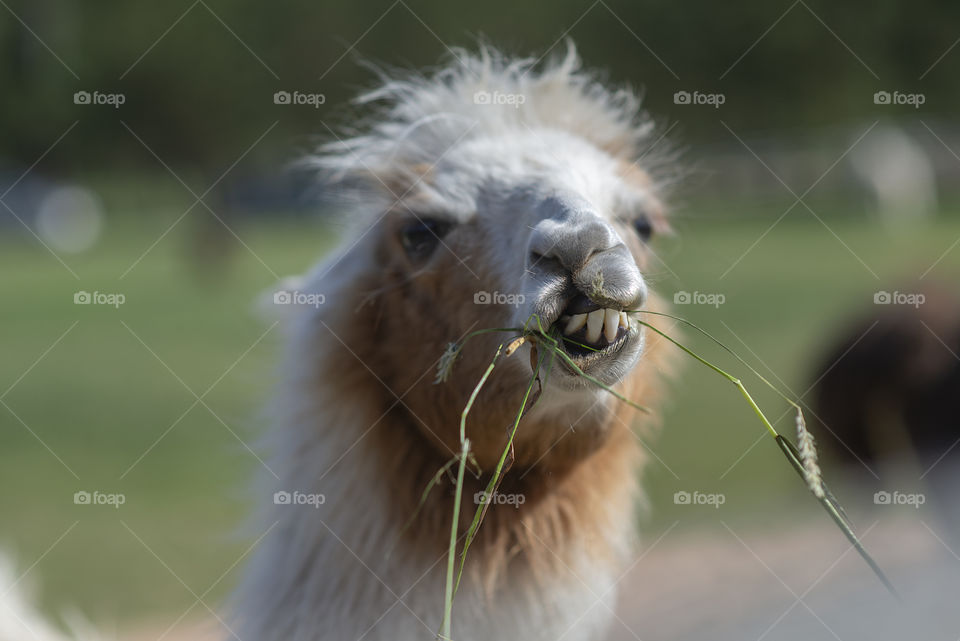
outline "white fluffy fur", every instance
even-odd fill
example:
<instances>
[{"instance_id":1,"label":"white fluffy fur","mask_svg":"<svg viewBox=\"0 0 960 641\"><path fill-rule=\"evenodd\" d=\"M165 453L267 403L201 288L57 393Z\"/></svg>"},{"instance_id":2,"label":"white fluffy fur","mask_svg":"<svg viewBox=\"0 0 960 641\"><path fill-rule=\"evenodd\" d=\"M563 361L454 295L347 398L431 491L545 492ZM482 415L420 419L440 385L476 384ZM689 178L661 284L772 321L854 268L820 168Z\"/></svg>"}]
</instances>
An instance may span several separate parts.
<instances>
[{"instance_id":1,"label":"white fluffy fur","mask_svg":"<svg viewBox=\"0 0 960 641\"><path fill-rule=\"evenodd\" d=\"M16 572L14 565L8 556L0 553L0 641L99 641L103 638L77 612L70 612L65 617L69 630L61 630L47 620L29 599L32 595L29 586L23 586L30 581Z\"/></svg>"},{"instance_id":2,"label":"white fluffy fur","mask_svg":"<svg viewBox=\"0 0 960 641\"><path fill-rule=\"evenodd\" d=\"M334 182L354 178L377 182L409 171L408 177L418 178L413 168L436 163L453 145L469 141L548 132L571 134L611 156L630 163L643 153L645 170L651 171L665 159L664 146L658 143L656 152L648 148L655 126L641 109L638 95L629 89L610 90L594 74L582 69L580 60L571 42L565 56L538 70L533 58L510 59L489 48L483 48L477 56L463 49L453 49L451 64L430 74L403 73L399 78L377 68L381 86L358 97L356 103L374 110L371 116L346 131L348 135L322 147L308 162L326 172ZM492 107L477 100L479 93L522 96L523 104ZM356 213L376 211L369 205L375 193L363 188ZM456 183L432 196L456 198ZM396 190L383 198L403 195ZM429 191L434 186L422 184L418 186Z\"/></svg>"}]
</instances>

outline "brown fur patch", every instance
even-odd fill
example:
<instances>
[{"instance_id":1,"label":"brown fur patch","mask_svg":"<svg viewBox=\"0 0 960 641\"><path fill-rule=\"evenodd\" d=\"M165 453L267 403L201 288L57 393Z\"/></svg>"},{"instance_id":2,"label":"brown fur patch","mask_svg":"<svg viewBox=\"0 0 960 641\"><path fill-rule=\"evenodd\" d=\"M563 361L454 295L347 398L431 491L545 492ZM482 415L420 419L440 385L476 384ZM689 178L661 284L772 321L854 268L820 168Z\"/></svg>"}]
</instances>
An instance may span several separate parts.
<instances>
[{"instance_id":1,"label":"brown fur patch","mask_svg":"<svg viewBox=\"0 0 960 641\"><path fill-rule=\"evenodd\" d=\"M358 283L357 292L376 291L360 314L345 313L332 328L347 346L337 349L320 385L330 386L345 403L367 403L388 413L361 442L363 456L374 457L379 474L370 483L371 492L389 492L391 512L384 516L396 527L398 553L436 559L447 548L453 501L452 475L445 476L429 496L409 529L402 532L433 475L459 451L459 419L468 397L504 336L481 336L467 345L448 383L433 385L435 367L447 337L457 337L458 328L496 326L481 306L451 307L444 316L433 313L435 301L463 298L463 286L454 273L423 273L411 280L401 265L388 262L376 282ZM610 532L622 532L622 522L631 520L637 498L637 483L642 454L632 430L639 413L611 396L578 424L576 430L526 417L519 426L514 466L504 478L499 492L525 496L523 506L491 505L470 555L466 577L491 594L505 576L518 572L546 582L573 559L567 556L573 545L587 543L597 562L612 561L619 555ZM475 511L474 494L483 490L506 442L530 375L529 369L509 366L526 363L523 346L509 364L503 356L467 420L467 433L483 475L466 474L460 529L465 532ZM634 372L618 386L625 395L647 405L654 403L660 376L662 341L647 331L648 348ZM656 420L642 415L642 429L649 430ZM340 309L352 310L358 307L349 303ZM656 298L650 307L663 307Z\"/></svg>"}]
</instances>

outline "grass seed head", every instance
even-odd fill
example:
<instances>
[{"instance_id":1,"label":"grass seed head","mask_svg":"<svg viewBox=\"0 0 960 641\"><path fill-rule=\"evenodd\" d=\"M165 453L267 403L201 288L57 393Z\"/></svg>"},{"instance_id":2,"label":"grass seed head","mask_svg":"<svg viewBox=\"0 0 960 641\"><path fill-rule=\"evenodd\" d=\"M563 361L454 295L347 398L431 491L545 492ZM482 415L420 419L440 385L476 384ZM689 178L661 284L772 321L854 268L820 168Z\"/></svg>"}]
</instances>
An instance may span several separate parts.
<instances>
[{"instance_id":1,"label":"grass seed head","mask_svg":"<svg viewBox=\"0 0 960 641\"><path fill-rule=\"evenodd\" d=\"M810 490L818 498L823 498L825 494L820 470L817 459L817 452L812 434L808 431L801 411L798 408L796 416L797 437L799 446L799 452L804 471L804 477Z\"/></svg>"},{"instance_id":2,"label":"grass seed head","mask_svg":"<svg viewBox=\"0 0 960 641\"><path fill-rule=\"evenodd\" d=\"M511 355L525 342L527 341L527 336L521 336L510 343L507 347L505 351L505 356L509 357Z\"/></svg>"},{"instance_id":3,"label":"grass seed head","mask_svg":"<svg viewBox=\"0 0 960 641\"><path fill-rule=\"evenodd\" d=\"M437 371L434 384L440 384L448 380L455 361L460 351L460 347L456 343L450 342L447 346L444 352L438 362Z\"/></svg>"}]
</instances>

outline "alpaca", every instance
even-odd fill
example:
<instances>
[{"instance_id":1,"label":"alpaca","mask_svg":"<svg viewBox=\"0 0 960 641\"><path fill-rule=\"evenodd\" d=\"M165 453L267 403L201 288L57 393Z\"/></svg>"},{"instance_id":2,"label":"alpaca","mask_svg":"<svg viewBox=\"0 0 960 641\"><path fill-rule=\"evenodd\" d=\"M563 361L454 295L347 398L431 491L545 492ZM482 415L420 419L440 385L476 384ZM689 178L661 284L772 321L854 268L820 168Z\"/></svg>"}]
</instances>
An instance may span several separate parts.
<instances>
[{"instance_id":1,"label":"alpaca","mask_svg":"<svg viewBox=\"0 0 960 641\"><path fill-rule=\"evenodd\" d=\"M668 229L650 159L637 164L654 131L630 90L609 91L585 71L572 45L565 56L541 68L485 50L476 56L458 50L451 65L429 76L389 78L359 101L383 105L369 128L326 144L312 161L349 200L350 221L357 227L337 251L303 278L296 296L323 303L299 306L286 319L288 341L268 439L274 473L259 488L258 530L268 532L256 546L235 597L233 631L243 641L430 639L440 630L447 548L453 511L453 486L445 477L410 521L431 476L459 450L459 417L475 385L505 335L481 334L468 343L446 382L434 383L437 364L446 347L475 329L521 326L533 315L593 350L566 343L564 348L583 370L643 404L651 403L660 377L659 347L624 310L663 308L644 281L650 235ZM457 640L602 639L611 616L616 584L633 550L641 451L630 427L639 415L556 360L541 376L542 392L515 435L515 459L498 492L508 499L491 507L470 552L453 611L453 637ZM477 498L503 449L531 374L529 344L496 366L465 425L481 476L467 474L460 530L465 533Z\"/></svg>"},{"instance_id":2,"label":"alpaca","mask_svg":"<svg viewBox=\"0 0 960 641\"><path fill-rule=\"evenodd\" d=\"M893 484L890 478L907 487L910 478L921 481L932 508L936 507L947 534L960 541L960 510L955 498L960 472L960 435L955 418L960 407L960 363L956 356L960 347L960 299L951 283L928 283L908 294L877 293L880 303L840 330L813 370L813 414L827 438L823 439L825 455L845 466L848 477L876 491L887 491Z\"/></svg>"}]
</instances>

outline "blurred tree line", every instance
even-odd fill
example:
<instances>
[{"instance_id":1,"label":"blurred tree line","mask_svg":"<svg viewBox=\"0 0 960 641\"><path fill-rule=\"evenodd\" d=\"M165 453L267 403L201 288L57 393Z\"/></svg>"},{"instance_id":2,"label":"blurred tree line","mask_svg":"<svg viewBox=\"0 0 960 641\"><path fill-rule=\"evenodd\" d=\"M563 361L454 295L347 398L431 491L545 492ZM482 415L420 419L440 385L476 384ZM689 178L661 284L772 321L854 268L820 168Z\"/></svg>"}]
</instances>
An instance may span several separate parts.
<instances>
[{"instance_id":1,"label":"blurred tree line","mask_svg":"<svg viewBox=\"0 0 960 641\"><path fill-rule=\"evenodd\" d=\"M311 135L328 136L326 126L350 121L354 115L346 100L373 80L369 71L357 64L358 57L395 66L434 66L447 55L446 46L473 46L480 37L509 52L539 56L550 48L560 54L563 34L573 38L589 66L606 69L611 80L644 89L648 109L668 122L678 121L681 142L691 144L727 135L720 120L739 130L786 130L877 116L873 95L878 90L924 93L926 100L919 112L908 106L890 107L890 112L952 117L960 100L960 47L950 50L960 36L960 3L943 0L894 1L750 0L733 4L705 0L634 2L627 0L492 0L462 3L416 0L342 1L177 0L173 2L64 0L6 0L8 8L0 7L0 88L0 164L32 164L72 123L80 121L46 162L47 169L157 167L157 163L124 124L170 166L217 174L250 147L275 121L279 121L246 160L288 155ZM724 93L726 100L720 109L674 105L673 94L680 90ZM326 101L320 106L273 104L275 91L322 93ZM74 104L77 91L124 94L121 106Z\"/></svg>"}]
</instances>

